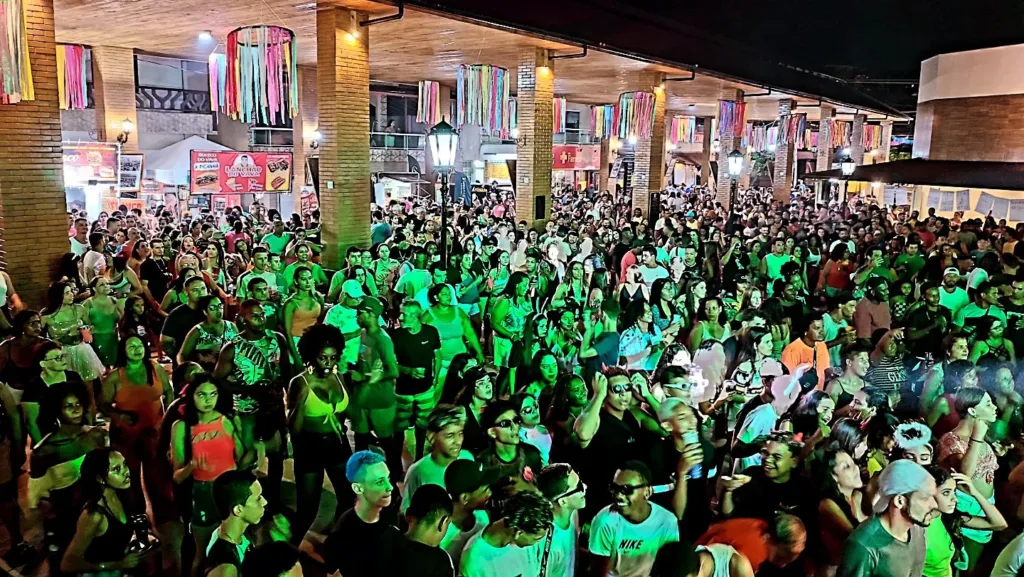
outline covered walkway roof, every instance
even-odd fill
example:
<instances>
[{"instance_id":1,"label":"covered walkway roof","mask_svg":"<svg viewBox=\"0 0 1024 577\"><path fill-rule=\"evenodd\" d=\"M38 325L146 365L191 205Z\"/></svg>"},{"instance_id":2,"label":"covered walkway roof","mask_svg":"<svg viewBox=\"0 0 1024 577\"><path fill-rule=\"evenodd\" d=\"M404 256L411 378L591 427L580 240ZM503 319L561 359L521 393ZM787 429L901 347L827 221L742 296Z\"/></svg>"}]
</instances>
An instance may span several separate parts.
<instances>
[{"instance_id":1,"label":"covered walkway roof","mask_svg":"<svg viewBox=\"0 0 1024 577\"><path fill-rule=\"evenodd\" d=\"M868 165L858 166L850 176L843 176L839 169L809 173L804 178L814 180L835 179L865 182L877 182L891 184L906 184L1024 191L1024 163L1000 162L948 161L919 159L911 159Z\"/></svg>"},{"instance_id":2,"label":"covered walkway roof","mask_svg":"<svg viewBox=\"0 0 1024 577\"><path fill-rule=\"evenodd\" d=\"M371 80L409 85L428 78L454 86L459 64L486 63L513 69L518 65L518 50L528 47L550 48L560 54L579 52L583 43L590 51L584 59L560 59L555 66L555 95L583 105L616 103L620 93L635 89L636 73L642 70L660 71L671 77L686 78L696 69L693 80L666 83L668 112L696 116L716 116L718 100L734 98L738 89L748 94L748 120L775 120L780 99L795 99L811 121L818 120L818 106L822 101L836 105L839 116L865 112L872 120L904 118L840 81L782 65L717 41L672 30L662 21L631 22L628 31L619 16L600 3L566 0L545 7L545 18L515 2L482 2L478 0L408 1L404 18L370 27ZM122 0L54 0L57 42L128 47L144 52L205 61L220 40L235 27L258 24L279 24L291 29L297 34L300 64L316 65L316 9L327 1L295 0L135 0L127 3ZM333 4L361 10L377 16L395 13L394 4L364 0L329 0ZM215 40L201 41L198 32L211 29ZM563 13L574 17L556 18Z\"/></svg>"}]
</instances>

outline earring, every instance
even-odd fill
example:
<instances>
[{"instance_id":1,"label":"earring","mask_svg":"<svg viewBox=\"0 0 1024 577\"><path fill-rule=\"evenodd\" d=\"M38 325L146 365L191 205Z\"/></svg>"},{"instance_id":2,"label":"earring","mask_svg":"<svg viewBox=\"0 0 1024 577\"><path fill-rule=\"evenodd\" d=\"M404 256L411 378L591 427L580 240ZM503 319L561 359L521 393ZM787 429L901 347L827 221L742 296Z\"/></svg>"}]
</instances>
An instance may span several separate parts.
<instances>
[{"instance_id":1,"label":"earring","mask_svg":"<svg viewBox=\"0 0 1024 577\"><path fill-rule=\"evenodd\" d=\"M309 365L307 369L307 373L310 375L312 375L314 371L314 369L312 365Z\"/></svg>"},{"instance_id":2,"label":"earring","mask_svg":"<svg viewBox=\"0 0 1024 577\"><path fill-rule=\"evenodd\" d=\"M336 364L332 369L332 374L337 375L338 373L338 368Z\"/></svg>"}]
</instances>

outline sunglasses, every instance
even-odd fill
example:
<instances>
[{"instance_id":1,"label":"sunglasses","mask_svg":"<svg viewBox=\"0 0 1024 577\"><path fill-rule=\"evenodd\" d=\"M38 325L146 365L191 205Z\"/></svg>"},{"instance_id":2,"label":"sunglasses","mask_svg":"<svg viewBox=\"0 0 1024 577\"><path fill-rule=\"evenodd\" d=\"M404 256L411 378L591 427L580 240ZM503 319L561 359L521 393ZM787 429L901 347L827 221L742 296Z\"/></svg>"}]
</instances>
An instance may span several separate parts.
<instances>
[{"instance_id":1,"label":"sunglasses","mask_svg":"<svg viewBox=\"0 0 1024 577\"><path fill-rule=\"evenodd\" d=\"M506 419L496 422L495 426L499 428L511 428L513 425L518 426L522 426L523 420L518 416L512 419Z\"/></svg>"},{"instance_id":2,"label":"sunglasses","mask_svg":"<svg viewBox=\"0 0 1024 577\"><path fill-rule=\"evenodd\" d=\"M552 502L556 502L560 499L570 497L574 495L579 494L585 493L587 487L585 483L579 480L577 487L562 494L552 499Z\"/></svg>"},{"instance_id":3,"label":"sunglasses","mask_svg":"<svg viewBox=\"0 0 1024 577\"><path fill-rule=\"evenodd\" d=\"M609 391L614 394L619 395L624 393L629 392L634 388L634 384L630 383L628 384L619 384L613 385L609 387Z\"/></svg>"},{"instance_id":4,"label":"sunglasses","mask_svg":"<svg viewBox=\"0 0 1024 577\"><path fill-rule=\"evenodd\" d=\"M609 492L613 495L619 495L628 496L638 489L641 489L650 486L646 484L636 485L619 485L615 483L609 483Z\"/></svg>"}]
</instances>

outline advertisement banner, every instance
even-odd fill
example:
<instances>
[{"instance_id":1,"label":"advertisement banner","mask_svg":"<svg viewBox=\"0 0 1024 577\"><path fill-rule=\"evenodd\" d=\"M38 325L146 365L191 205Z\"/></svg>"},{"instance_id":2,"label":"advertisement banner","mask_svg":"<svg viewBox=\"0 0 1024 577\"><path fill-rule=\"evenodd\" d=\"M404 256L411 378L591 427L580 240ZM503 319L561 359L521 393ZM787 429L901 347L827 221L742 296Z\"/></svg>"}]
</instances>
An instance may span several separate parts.
<instances>
[{"instance_id":1,"label":"advertisement banner","mask_svg":"<svg viewBox=\"0 0 1024 577\"><path fill-rule=\"evenodd\" d=\"M63 168L65 181L69 183L85 183L91 180L117 182L118 156L118 148L115 144L94 143L72 144L66 143L62 145L63 151Z\"/></svg>"},{"instance_id":2,"label":"advertisement banner","mask_svg":"<svg viewBox=\"0 0 1024 577\"><path fill-rule=\"evenodd\" d=\"M222 193L229 194L275 192L289 192L291 185L292 153L274 153L215 151L200 151L192 150L190 168L191 168L190 185L192 194L213 194Z\"/></svg>"},{"instance_id":3,"label":"advertisement banner","mask_svg":"<svg viewBox=\"0 0 1024 577\"><path fill-rule=\"evenodd\" d=\"M553 145L553 170L598 170L600 165L600 145Z\"/></svg>"},{"instance_id":4,"label":"advertisement banner","mask_svg":"<svg viewBox=\"0 0 1024 577\"><path fill-rule=\"evenodd\" d=\"M136 192L140 191L143 171L144 154L121 154L119 161L120 171L119 188L122 193L129 192Z\"/></svg>"}]
</instances>

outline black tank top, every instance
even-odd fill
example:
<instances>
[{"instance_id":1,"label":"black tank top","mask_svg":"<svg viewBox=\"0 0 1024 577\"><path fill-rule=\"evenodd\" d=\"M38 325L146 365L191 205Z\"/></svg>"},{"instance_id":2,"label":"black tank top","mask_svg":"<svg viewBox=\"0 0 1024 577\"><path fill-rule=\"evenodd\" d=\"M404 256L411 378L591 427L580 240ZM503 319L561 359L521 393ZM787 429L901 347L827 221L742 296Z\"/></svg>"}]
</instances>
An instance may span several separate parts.
<instances>
[{"instance_id":1,"label":"black tank top","mask_svg":"<svg viewBox=\"0 0 1024 577\"><path fill-rule=\"evenodd\" d=\"M127 521L123 522L107 507L100 503L86 505L89 510L98 511L106 517L108 524L107 530L104 534L93 539L85 553L84 558L91 563L98 563L118 561L124 558L126 550L134 533L134 529Z\"/></svg>"}]
</instances>

